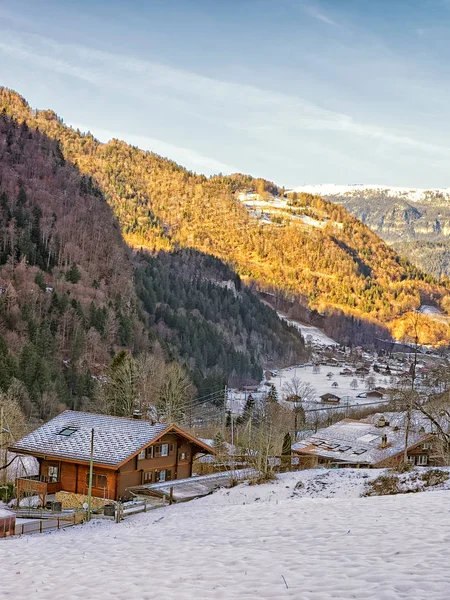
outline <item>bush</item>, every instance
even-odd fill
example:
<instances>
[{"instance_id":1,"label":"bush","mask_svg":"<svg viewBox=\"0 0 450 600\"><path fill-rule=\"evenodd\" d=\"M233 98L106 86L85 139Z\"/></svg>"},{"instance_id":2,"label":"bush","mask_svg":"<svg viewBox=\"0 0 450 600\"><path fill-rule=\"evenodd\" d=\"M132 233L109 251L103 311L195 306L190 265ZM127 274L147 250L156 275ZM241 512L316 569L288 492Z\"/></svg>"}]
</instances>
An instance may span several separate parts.
<instances>
[{"instance_id":1,"label":"bush","mask_svg":"<svg viewBox=\"0 0 450 600\"><path fill-rule=\"evenodd\" d=\"M14 484L11 482L5 484L0 486L0 501L7 503L14 497Z\"/></svg>"},{"instance_id":2,"label":"bush","mask_svg":"<svg viewBox=\"0 0 450 600\"><path fill-rule=\"evenodd\" d=\"M414 467L415 466L411 463L405 463L403 462L398 465L392 468L392 471L398 473L403 473L410 472Z\"/></svg>"},{"instance_id":3,"label":"bush","mask_svg":"<svg viewBox=\"0 0 450 600\"><path fill-rule=\"evenodd\" d=\"M368 496L394 495L400 493L397 476L392 475L382 475L368 484L368 491L363 495Z\"/></svg>"},{"instance_id":4,"label":"bush","mask_svg":"<svg viewBox=\"0 0 450 600\"><path fill-rule=\"evenodd\" d=\"M439 485L445 482L449 477L449 472L438 469L430 469L421 474L421 478L425 485L427 487Z\"/></svg>"},{"instance_id":5,"label":"bush","mask_svg":"<svg viewBox=\"0 0 450 600\"><path fill-rule=\"evenodd\" d=\"M257 485L265 483L267 483L276 479L276 476L274 472L270 470L263 472L253 478L249 481L249 485Z\"/></svg>"}]
</instances>

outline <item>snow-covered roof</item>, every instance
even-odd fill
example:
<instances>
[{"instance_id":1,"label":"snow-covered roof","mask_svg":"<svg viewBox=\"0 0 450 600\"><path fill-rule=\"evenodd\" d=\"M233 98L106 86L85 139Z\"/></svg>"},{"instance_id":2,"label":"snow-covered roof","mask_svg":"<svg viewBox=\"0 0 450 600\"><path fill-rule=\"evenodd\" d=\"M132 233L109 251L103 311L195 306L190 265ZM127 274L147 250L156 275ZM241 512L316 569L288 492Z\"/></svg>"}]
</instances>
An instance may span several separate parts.
<instances>
[{"instance_id":1,"label":"snow-covered roof","mask_svg":"<svg viewBox=\"0 0 450 600\"><path fill-rule=\"evenodd\" d=\"M362 420L345 419L329 427L319 430L311 436L292 445L294 451L322 457L340 462L359 464L363 463L373 465L402 452L404 448L405 430L400 427L395 428L391 426L378 427L373 423ZM421 433L417 430L411 430L409 434L408 447L414 446L427 438L429 434ZM381 446L383 434L387 436L387 446L383 448Z\"/></svg>"},{"instance_id":2,"label":"snow-covered roof","mask_svg":"<svg viewBox=\"0 0 450 600\"><path fill-rule=\"evenodd\" d=\"M16 515L15 514L13 511L12 511L6 508L0 507L0 519L6 518L10 518Z\"/></svg>"},{"instance_id":3,"label":"snow-covered roof","mask_svg":"<svg viewBox=\"0 0 450 600\"><path fill-rule=\"evenodd\" d=\"M373 424L377 423L380 418L383 417L388 421L391 427L398 427L403 428L406 426L407 416L407 412L384 412L382 413L376 413L362 419L362 421ZM437 428L433 422L424 414L418 410L412 410L410 417L410 429L419 432L419 430L423 428L427 433L437 432ZM448 426L447 420L437 416L436 419L444 430L446 430Z\"/></svg>"},{"instance_id":4,"label":"snow-covered roof","mask_svg":"<svg viewBox=\"0 0 450 600\"><path fill-rule=\"evenodd\" d=\"M157 438L166 430L173 427L167 424L153 424L148 421L103 415L79 412L67 410L21 439L11 448L14 452L49 456L61 459L65 458L82 462L90 462L91 432L94 428L94 462L98 464L117 466L134 454L140 449ZM200 447L205 445L198 440Z\"/></svg>"}]
</instances>

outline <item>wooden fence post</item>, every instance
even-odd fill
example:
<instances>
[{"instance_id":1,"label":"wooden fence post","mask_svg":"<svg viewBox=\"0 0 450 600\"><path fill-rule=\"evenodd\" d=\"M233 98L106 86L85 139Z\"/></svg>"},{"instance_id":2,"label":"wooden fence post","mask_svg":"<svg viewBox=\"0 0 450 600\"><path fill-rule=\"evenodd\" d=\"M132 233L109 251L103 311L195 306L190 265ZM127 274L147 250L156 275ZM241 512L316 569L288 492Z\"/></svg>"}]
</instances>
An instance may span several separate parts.
<instances>
[{"instance_id":1,"label":"wooden fence post","mask_svg":"<svg viewBox=\"0 0 450 600\"><path fill-rule=\"evenodd\" d=\"M170 487L169 496L169 505L172 505L173 501L173 486Z\"/></svg>"}]
</instances>

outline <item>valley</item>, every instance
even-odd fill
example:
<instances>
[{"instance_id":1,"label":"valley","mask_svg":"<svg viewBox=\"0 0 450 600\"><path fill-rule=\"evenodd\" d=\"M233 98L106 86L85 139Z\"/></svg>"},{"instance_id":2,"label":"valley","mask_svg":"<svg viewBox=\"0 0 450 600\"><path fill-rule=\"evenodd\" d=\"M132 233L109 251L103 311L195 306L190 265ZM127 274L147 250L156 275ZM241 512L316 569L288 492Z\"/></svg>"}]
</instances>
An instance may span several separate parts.
<instances>
[{"instance_id":1,"label":"valley","mask_svg":"<svg viewBox=\"0 0 450 600\"><path fill-rule=\"evenodd\" d=\"M448 277L450 273L450 189L415 189L377 185L351 185L319 184L317 185L305 185L294 188L295 193L317 194L343 206L389 243L401 254L410 259L412 263L438 278Z\"/></svg>"}]
</instances>

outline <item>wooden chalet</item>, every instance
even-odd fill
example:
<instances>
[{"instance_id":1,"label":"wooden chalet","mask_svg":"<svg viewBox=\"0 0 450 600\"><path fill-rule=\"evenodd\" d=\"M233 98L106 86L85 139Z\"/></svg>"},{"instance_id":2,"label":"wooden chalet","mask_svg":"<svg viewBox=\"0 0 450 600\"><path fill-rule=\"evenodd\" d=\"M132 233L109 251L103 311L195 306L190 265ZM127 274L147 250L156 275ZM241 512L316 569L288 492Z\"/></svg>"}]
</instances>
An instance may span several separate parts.
<instances>
[{"instance_id":1,"label":"wooden chalet","mask_svg":"<svg viewBox=\"0 0 450 600\"><path fill-rule=\"evenodd\" d=\"M0 508L0 538L5 537L11 536L15 534L15 523L16 517L15 513L5 508Z\"/></svg>"},{"instance_id":2,"label":"wooden chalet","mask_svg":"<svg viewBox=\"0 0 450 600\"><path fill-rule=\"evenodd\" d=\"M391 467L402 463L404 459L405 441L405 428L397 425L393 426L384 415L377 415L372 418L359 420L345 419L329 427L321 429L304 439L292 445L293 452L299 456L300 465L304 468L312 468L321 466L332 467L354 467L377 468ZM422 427L414 427L409 430L407 454L409 463L419 466L436 465L440 462L433 449L433 444L436 436Z\"/></svg>"},{"instance_id":3,"label":"wooden chalet","mask_svg":"<svg viewBox=\"0 0 450 600\"><path fill-rule=\"evenodd\" d=\"M340 397L332 393L326 393L320 396L322 403L327 404L339 404L340 402Z\"/></svg>"},{"instance_id":4,"label":"wooden chalet","mask_svg":"<svg viewBox=\"0 0 450 600\"><path fill-rule=\"evenodd\" d=\"M163 424L153 424L147 421L72 411L67 410L43 425L14 444L10 449L14 453L34 456L39 462L39 473L35 476L18 478L16 482L18 500L25 495L40 495L44 505L48 495L63 491L86 495L88 491L92 432L94 430L93 471L92 495L106 499L117 500L128 497L127 488L144 484L191 477L194 456L199 453L214 454L213 448L175 425Z\"/></svg>"}]
</instances>

